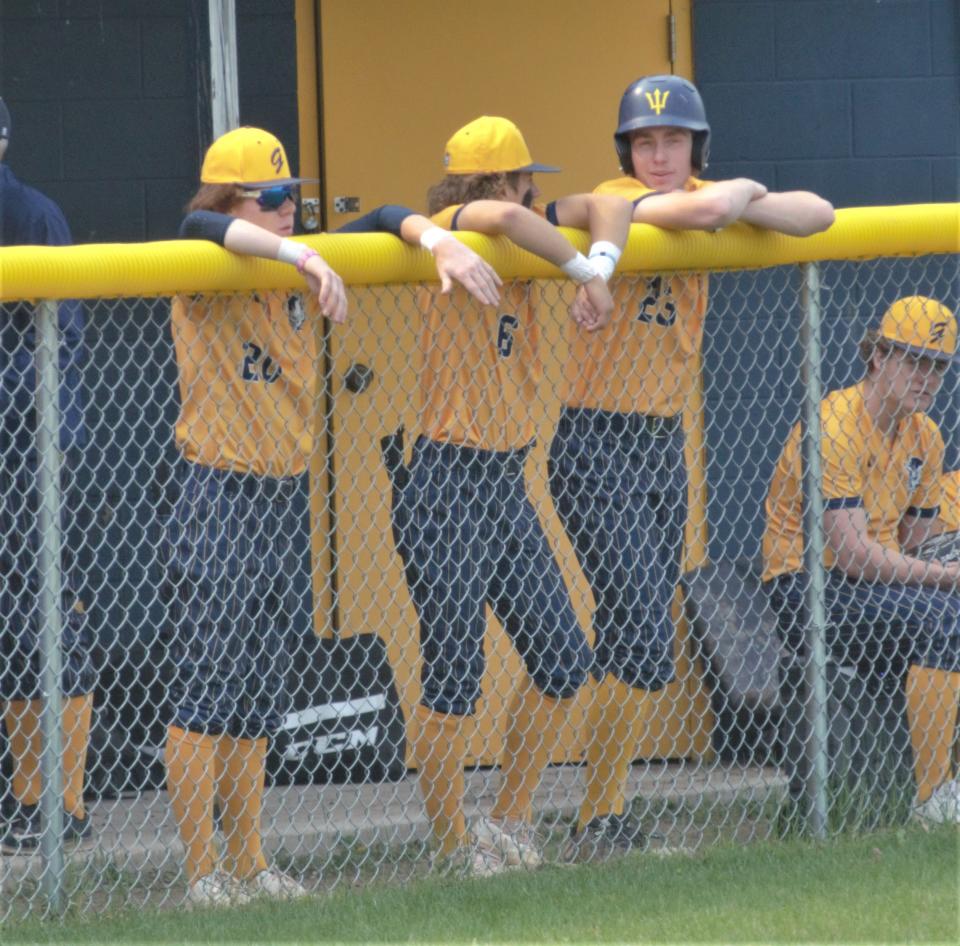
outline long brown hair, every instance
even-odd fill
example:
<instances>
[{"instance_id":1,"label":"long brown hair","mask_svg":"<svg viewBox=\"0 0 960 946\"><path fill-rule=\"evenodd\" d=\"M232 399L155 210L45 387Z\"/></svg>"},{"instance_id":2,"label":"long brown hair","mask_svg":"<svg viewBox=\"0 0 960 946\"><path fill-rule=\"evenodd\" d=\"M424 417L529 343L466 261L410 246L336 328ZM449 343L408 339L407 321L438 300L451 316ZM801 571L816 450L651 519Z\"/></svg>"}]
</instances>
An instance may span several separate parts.
<instances>
[{"instance_id":1,"label":"long brown hair","mask_svg":"<svg viewBox=\"0 0 960 946\"><path fill-rule=\"evenodd\" d=\"M233 207L242 191L238 185L230 183L226 184L210 184L206 183L201 185L184 209L189 213L198 210L206 210L221 213L228 213Z\"/></svg>"},{"instance_id":2,"label":"long brown hair","mask_svg":"<svg viewBox=\"0 0 960 946\"><path fill-rule=\"evenodd\" d=\"M463 175L448 175L428 190L427 198L428 214L432 216L450 206L468 203L472 201L491 199L496 200L502 197L506 186L516 186L519 179L519 172L501 172L499 173Z\"/></svg>"},{"instance_id":3,"label":"long brown hair","mask_svg":"<svg viewBox=\"0 0 960 946\"><path fill-rule=\"evenodd\" d=\"M890 354L891 346L884 341L878 329L868 329L865 333L858 346L860 358L865 363L868 376L874 372L873 356L878 352L884 356Z\"/></svg>"}]
</instances>

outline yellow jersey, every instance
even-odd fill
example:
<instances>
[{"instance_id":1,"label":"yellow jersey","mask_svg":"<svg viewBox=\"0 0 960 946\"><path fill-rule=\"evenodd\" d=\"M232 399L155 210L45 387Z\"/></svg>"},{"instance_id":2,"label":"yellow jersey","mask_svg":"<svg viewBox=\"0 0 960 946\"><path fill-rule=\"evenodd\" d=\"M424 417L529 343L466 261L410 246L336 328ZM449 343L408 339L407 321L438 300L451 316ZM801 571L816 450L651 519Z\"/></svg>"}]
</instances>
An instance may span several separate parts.
<instances>
[{"instance_id":1,"label":"yellow jersey","mask_svg":"<svg viewBox=\"0 0 960 946\"><path fill-rule=\"evenodd\" d=\"M945 525L946 531L955 531L960 530L960 469L945 474L942 480L942 492L940 512L940 518Z\"/></svg>"},{"instance_id":2,"label":"yellow jersey","mask_svg":"<svg viewBox=\"0 0 960 946\"><path fill-rule=\"evenodd\" d=\"M437 288L420 290L418 301L422 317L421 340L421 424L424 435L433 440L493 451L503 451L525 447L535 438L535 426L532 410L543 371L539 353L540 333L536 316L541 297L537 286L530 280L515 280L504 285L499 306L482 306L458 285L445 297ZM455 230L459 204L446 208L431 218L438 226Z\"/></svg>"},{"instance_id":3,"label":"yellow jersey","mask_svg":"<svg viewBox=\"0 0 960 946\"><path fill-rule=\"evenodd\" d=\"M563 403L567 406L672 417L682 413L695 381L708 297L708 279L705 273L668 276L629 275L615 277L610 286L615 303L610 325L591 334L570 326L570 350ZM621 196L633 203L655 192L633 177L624 177L597 185L594 193ZM691 177L684 188L689 192L710 184Z\"/></svg>"},{"instance_id":4,"label":"yellow jersey","mask_svg":"<svg viewBox=\"0 0 960 946\"><path fill-rule=\"evenodd\" d=\"M901 421L894 441L877 429L866 410L862 384L830 393L821 403L822 447L822 492L825 510L863 506L867 519L869 536L888 549L900 551L898 529L904 515L933 515L941 504L941 477L944 449L943 439L935 422L924 413L915 413ZM792 429L774 472L766 503L766 527L763 539L764 580L803 569L804 536L802 516L801 426L798 422ZM835 555L829 548L825 550L825 567L834 566Z\"/></svg>"},{"instance_id":5,"label":"yellow jersey","mask_svg":"<svg viewBox=\"0 0 960 946\"><path fill-rule=\"evenodd\" d=\"M181 408L175 431L176 444L188 461L220 469L276 477L296 475L306 470L312 450L318 380L316 344L312 320L308 320L299 294L270 294L265 296L199 297L175 296L172 306L172 332L178 366Z\"/></svg>"}]
</instances>

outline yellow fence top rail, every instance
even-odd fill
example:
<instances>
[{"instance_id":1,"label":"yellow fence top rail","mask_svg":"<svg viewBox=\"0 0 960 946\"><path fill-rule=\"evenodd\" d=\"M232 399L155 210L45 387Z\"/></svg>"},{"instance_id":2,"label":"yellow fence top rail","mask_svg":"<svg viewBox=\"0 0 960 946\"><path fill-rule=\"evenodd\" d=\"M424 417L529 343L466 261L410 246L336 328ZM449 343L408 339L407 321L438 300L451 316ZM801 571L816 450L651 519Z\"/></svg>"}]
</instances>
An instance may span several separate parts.
<instances>
[{"instance_id":1,"label":"yellow fence top rail","mask_svg":"<svg viewBox=\"0 0 960 946\"><path fill-rule=\"evenodd\" d=\"M714 270L752 269L824 260L860 259L960 252L960 203L846 209L838 211L835 224L823 234L796 239L738 223L714 234L700 231L671 232L644 225L634 225L619 269L629 271ZM291 266L236 256L213 244L197 241L169 241L138 244L91 244L68 247L0 247L0 302L42 299L159 296L183 292L236 292L301 288L304 282ZM429 281L437 278L431 256L386 234L321 235L302 238L303 242L317 249L349 285L364 285ZM484 255L504 277L550 278L560 276L559 269L503 240L475 234L462 234L463 241ZM588 236L580 231L566 231L580 249L586 249Z\"/></svg>"}]
</instances>

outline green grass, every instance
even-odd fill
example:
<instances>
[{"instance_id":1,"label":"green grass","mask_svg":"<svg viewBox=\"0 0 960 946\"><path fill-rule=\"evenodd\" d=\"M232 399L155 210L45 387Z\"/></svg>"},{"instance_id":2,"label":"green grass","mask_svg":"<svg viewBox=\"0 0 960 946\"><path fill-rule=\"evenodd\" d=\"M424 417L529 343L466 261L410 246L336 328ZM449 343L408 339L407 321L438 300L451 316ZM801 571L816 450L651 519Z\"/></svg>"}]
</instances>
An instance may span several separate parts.
<instances>
[{"instance_id":1,"label":"green grass","mask_svg":"<svg viewBox=\"0 0 960 946\"><path fill-rule=\"evenodd\" d=\"M738 847L730 844L709 849L700 855L663 858L641 855L603 866L546 869L532 874L513 874L485 881L420 880L403 887L381 886L344 890L297 904L268 904L218 911L125 912L41 924L35 921L0 928L0 943L17 943L419 943L471 944L544 943L957 943L960 939L958 911L958 834L954 827L928 832L905 828L864 837L845 837L823 844L796 839Z\"/></svg>"},{"instance_id":2,"label":"green grass","mask_svg":"<svg viewBox=\"0 0 960 946\"><path fill-rule=\"evenodd\" d=\"M830 835L849 832L858 833L895 828L909 822L911 801L914 793L912 777L907 782L886 777L880 780L874 772L876 780L872 785L865 777L862 784L851 785L847 779L832 778L827 787L827 830ZM798 835L807 832L807 817L790 799L784 799L777 814L776 822L780 836Z\"/></svg>"}]
</instances>

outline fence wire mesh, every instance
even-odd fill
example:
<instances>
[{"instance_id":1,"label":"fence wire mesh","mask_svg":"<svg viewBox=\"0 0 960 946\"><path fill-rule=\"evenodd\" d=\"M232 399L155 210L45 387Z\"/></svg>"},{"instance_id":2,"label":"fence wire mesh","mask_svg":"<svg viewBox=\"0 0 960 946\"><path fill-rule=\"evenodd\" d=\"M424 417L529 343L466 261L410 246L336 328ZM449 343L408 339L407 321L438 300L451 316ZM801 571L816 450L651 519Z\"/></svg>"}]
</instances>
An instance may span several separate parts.
<instances>
[{"instance_id":1,"label":"fence wire mesh","mask_svg":"<svg viewBox=\"0 0 960 946\"><path fill-rule=\"evenodd\" d=\"M765 588L765 503L803 402L802 270L786 267L712 274L701 353L694 276L624 274L618 323L587 346L568 326L569 284L516 280L495 312L411 284L352 290L348 325L325 327L299 294L100 300L60 305L60 484L62 653L62 838L47 837L67 857L57 882L65 902L85 913L123 904L175 905L329 889L340 884L405 880L439 866L481 875L508 864L601 859L626 850L689 851L724 840L747 842L801 829L809 812L811 771L825 772L829 832L905 821L924 785L957 795L950 768L956 707L956 667L958 601L947 595L903 627L862 611L827 629L826 743L813 749L804 622L784 623L788 605ZM50 536L39 535L32 306L4 306L4 358L21 367L5 376L3 499L3 823L0 920L52 910L45 880L58 865L42 842L43 710L39 551ZM820 264L822 391L850 390L865 375L859 342L893 300L922 293L957 309L960 269L955 255ZM928 407L946 442L944 469L957 469L958 383L951 370ZM893 472L933 496L940 449L933 434ZM939 504L948 526L959 528L955 478ZM936 660L921 657L916 640L939 634L946 641ZM633 351L624 340L640 322L649 345ZM631 418L624 404L652 405ZM802 548L813 539L799 519Z\"/></svg>"}]
</instances>

